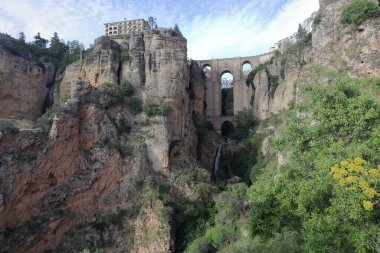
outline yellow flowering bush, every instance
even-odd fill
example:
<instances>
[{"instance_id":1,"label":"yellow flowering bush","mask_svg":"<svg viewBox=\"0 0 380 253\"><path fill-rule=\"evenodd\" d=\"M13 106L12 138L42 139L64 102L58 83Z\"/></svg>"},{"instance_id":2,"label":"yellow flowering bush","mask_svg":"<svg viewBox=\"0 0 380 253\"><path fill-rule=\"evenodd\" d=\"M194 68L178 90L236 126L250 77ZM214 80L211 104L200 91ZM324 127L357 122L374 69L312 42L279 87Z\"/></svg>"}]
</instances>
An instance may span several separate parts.
<instances>
[{"instance_id":1,"label":"yellow flowering bush","mask_svg":"<svg viewBox=\"0 0 380 253\"><path fill-rule=\"evenodd\" d=\"M373 203L371 201L365 200L364 199L363 204L364 209L369 211L373 210Z\"/></svg>"},{"instance_id":2,"label":"yellow flowering bush","mask_svg":"<svg viewBox=\"0 0 380 253\"><path fill-rule=\"evenodd\" d=\"M333 177L338 183L341 187L347 190L354 190L359 192L364 199L362 203L363 208L368 211L373 210L373 206L379 202L379 197L380 195L376 188L380 180L380 165L376 168L368 168L368 162L361 158L358 157L353 160L344 160L338 164L333 165L330 169Z\"/></svg>"}]
</instances>

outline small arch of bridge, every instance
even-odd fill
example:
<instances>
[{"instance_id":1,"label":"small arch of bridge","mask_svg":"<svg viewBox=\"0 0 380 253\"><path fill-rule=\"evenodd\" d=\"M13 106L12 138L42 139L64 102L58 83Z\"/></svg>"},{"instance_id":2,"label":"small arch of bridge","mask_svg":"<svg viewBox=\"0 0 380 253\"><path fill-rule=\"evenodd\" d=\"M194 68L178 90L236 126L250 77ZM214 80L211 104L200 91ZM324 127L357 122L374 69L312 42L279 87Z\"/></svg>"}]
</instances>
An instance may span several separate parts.
<instances>
[{"instance_id":1,"label":"small arch of bridge","mask_svg":"<svg viewBox=\"0 0 380 253\"><path fill-rule=\"evenodd\" d=\"M248 72L248 74L251 70L252 72L252 67L251 63L247 60L243 62L242 67L242 72L245 73L243 72Z\"/></svg>"},{"instance_id":2,"label":"small arch of bridge","mask_svg":"<svg viewBox=\"0 0 380 253\"><path fill-rule=\"evenodd\" d=\"M222 136L226 138L231 137L232 131L233 133L234 126L232 122L228 120L225 120L221 125L221 132Z\"/></svg>"}]
</instances>

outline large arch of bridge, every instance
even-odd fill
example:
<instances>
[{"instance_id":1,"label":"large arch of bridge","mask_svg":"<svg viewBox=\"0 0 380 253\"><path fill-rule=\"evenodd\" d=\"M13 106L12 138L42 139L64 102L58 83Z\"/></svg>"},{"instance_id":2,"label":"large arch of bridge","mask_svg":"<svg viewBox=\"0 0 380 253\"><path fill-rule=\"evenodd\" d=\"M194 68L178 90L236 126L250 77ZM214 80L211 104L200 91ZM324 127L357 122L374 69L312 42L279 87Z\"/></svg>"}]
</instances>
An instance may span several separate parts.
<instances>
[{"instance_id":1,"label":"large arch of bridge","mask_svg":"<svg viewBox=\"0 0 380 253\"><path fill-rule=\"evenodd\" d=\"M230 70L226 69L221 72L220 75L219 82L220 80L221 101L220 106L221 104L221 116L233 116L234 114L234 87L233 89L234 83L234 76Z\"/></svg>"}]
</instances>

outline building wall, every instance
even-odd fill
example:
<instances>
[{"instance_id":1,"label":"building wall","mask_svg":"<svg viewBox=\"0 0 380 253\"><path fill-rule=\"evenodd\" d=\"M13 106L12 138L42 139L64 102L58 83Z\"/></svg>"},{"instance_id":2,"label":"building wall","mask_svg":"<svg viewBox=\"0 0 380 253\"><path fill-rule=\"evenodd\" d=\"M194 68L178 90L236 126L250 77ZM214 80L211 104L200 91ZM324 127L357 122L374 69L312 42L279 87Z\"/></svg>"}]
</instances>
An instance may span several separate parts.
<instances>
[{"instance_id":1,"label":"building wall","mask_svg":"<svg viewBox=\"0 0 380 253\"><path fill-rule=\"evenodd\" d=\"M142 19L138 19L140 20L132 20L109 23L105 23L105 34L108 36L116 36L129 34L133 32L137 32L146 30L150 29L146 21Z\"/></svg>"}]
</instances>

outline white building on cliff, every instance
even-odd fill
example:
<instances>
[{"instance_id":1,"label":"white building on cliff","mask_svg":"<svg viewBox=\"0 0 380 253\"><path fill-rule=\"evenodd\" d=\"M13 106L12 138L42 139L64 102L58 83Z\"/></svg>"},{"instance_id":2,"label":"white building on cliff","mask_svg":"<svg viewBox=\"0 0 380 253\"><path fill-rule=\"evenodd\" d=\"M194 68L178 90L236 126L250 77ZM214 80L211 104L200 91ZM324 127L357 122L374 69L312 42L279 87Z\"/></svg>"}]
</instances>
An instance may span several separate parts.
<instances>
[{"instance_id":1,"label":"white building on cliff","mask_svg":"<svg viewBox=\"0 0 380 253\"><path fill-rule=\"evenodd\" d=\"M150 28L147 22L143 19L137 19L135 20L128 20L116 22L109 23L105 23L105 34L108 36L112 37L116 36L125 35L135 32L140 32L145 30L149 30Z\"/></svg>"}]
</instances>

